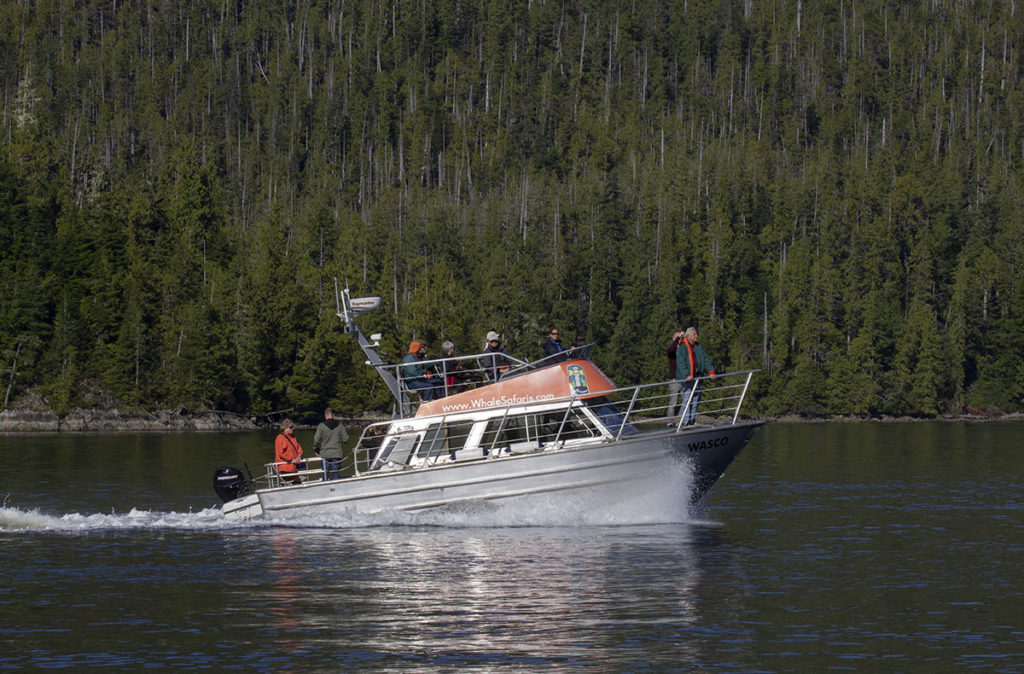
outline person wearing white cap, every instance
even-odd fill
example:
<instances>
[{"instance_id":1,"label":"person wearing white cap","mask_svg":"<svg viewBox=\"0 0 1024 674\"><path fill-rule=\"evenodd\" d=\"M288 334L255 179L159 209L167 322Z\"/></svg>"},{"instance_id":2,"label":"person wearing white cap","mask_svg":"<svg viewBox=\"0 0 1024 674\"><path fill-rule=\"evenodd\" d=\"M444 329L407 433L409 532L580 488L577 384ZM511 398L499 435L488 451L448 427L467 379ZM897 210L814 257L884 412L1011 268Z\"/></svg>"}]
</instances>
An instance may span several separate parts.
<instances>
[{"instance_id":1,"label":"person wearing white cap","mask_svg":"<svg viewBox=\"0 0 1024 674\"><path fill-rule=\"evenodd\" d=\"M486 337L487 343L483 350L484 353L495 354L481 359L482 365L491 381L497 381L501 374L509 369L512 365L512 361L507 357L508 353L504 346L500 343L500 334L493 330L488 332Z\"/></svg>"}]
</instances>

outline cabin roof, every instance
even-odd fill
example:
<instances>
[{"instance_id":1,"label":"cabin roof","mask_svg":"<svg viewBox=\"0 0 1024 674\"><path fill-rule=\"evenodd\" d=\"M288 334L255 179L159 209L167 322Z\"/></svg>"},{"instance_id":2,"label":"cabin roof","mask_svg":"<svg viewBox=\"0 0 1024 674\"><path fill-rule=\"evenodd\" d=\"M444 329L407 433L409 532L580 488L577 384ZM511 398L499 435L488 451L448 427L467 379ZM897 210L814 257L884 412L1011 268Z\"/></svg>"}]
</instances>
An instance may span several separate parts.
<instances>
[{"instance_id":1,"label":"cabin roof","mask_svg":"<svg viewBox=\"0 0 1024 674\"><path fill-rule=\"evenodd\" d=\"M578 398L588 398L601 395L616 388L615 384L593 363L583 358L553 364L543 368L521 374L473 389L421 404L415 416L419 417L485 409L519 403L526 405L562 398L567 398L575 394Z\"/></svg>"}]
</instances>

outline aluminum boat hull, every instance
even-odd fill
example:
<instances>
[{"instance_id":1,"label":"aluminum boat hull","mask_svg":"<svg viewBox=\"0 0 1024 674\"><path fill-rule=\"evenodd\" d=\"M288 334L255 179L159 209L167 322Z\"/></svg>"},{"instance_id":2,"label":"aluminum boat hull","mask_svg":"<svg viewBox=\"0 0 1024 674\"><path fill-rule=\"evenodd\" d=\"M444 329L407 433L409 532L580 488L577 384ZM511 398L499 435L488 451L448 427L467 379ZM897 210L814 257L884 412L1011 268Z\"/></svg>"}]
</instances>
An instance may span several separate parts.
<instances>
[{"instance_id":1,"label":"aluminum boat hull","mask_svg":"<svg viewBox=\"0 0 1024 674\"><path fill-rule=\"evenodd\" d=\"M689 501L698 502L748 442L763 420L688 428L678 432L672 430L644 432L615 441L604 440L575 447L539 450L529 453L452 462L426 467L379 471L328 482L318 481L257 491L259 509L249 500L245 504L232 502L224 505L225 518L286 515L378 512L388 510L418 511L472 501L497 501L533 494L550 494L600 490L639 480L657 477L665 470L667 458L687 460L692 470Z\"/></svg>"}]
</instances>

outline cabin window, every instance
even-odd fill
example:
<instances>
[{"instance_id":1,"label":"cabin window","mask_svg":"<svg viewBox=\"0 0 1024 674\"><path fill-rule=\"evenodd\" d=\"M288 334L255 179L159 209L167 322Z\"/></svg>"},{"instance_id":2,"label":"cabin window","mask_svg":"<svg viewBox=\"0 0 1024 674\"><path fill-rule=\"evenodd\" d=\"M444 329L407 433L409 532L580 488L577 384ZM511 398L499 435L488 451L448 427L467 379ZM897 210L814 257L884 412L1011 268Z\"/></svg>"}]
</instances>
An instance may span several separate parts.
<instances>
[{"instance_id":1,"label":"cabin window","mask_svg":"<svg viewBox=\"0 0 1024 674\"><path fill-rule=\"evenodd\" d=\"M574 408L566 419L559 438L560 441L584 438L589 438L598 436L599 434L590 421L580 410ZM558 424L561 424L561 419L562 415L558 415L559 419Z\"/></svg>"},{"instance_id":2,"label":"cabin window","mask_svg":"<svg viewBox=\"0 0 1024 674\"><path fill-rule=\"evenodd\" d=\"M487 449L508 447L512 445L516 445L527 441L526 424L521 416L506 416L492 419L488 422L483 435L481 446Z\"/></svg>"},{"instance_id":3,"label":"cabin window","mask_svg":"<svg viewBox=\"0 0 1024 674\"><path fill-rule=\"evenodd\" d=\"M434 425L430 426L427 430L416 454L417 458L434 457L453 453L464 448L473 426L473 421L461 421Z\"/></svg>"},{"instance_id":4,"label":"cabin window","mask_svg":"<svg viewBox=\"0 0 1024 674\"><path fill-rule=\"evenodd\" d=\"M511 415L507 417L491 419L486 426L481 444L485 448L521 448L529 446L538 448L557 439L561 441L580 438L595 437L599 433L579 410L573 409L566 418L565 410L556 410L545 413ZM563 431L559 437L559 428Z\"/></svg>"},{"instance_id":5,"label":"cabin window","mask_svg":"<svg viewBox=\"0 0 1024 674\"><path fill-rule=\"evenodd\" d=\"M397 465L405 465L419 438L419 434L411 433L388 439L388 440L382 447L376 460L373 467L375 469L380 467L389 461L393 462Z\"/></svg>"},{"instance_id":6,"label":"cabin window","mask_svg":"<svg viewBox=\"0 0 1024 674\"><path fill-rule=\"evenodd\" d=\"M626 436L635 434L639 432L632 423L626 422L624 416L613 403L603 396L586 400L587 405L601 421L612 436L617 436L621 427L625 424L625 428L622 429L622 435Z\"/></svg>"}]
</instances>

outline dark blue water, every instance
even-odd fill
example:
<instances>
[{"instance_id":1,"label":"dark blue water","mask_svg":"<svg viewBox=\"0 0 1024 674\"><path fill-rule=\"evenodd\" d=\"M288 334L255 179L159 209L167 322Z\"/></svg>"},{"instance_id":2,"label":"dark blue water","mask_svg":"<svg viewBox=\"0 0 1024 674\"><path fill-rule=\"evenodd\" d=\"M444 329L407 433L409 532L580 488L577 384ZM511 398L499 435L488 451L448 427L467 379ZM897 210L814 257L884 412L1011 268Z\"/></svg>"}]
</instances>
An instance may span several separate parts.
<instances>
[{"instance_id":1,"label":"dark blue water","mask_svg":"<svg viewBox=\"0 0 1024 674\"><path fill-rule=\"evenodd\" d=\"M686 513L668 493L604 505L595 523L594 504L578 500L532 504L544 526L506 528L509 513L491 508L415 519L398 513L279 524L228 525L221 520L209 485L216 465L264 462L272 439L261 435L0 436L4 454L29 452L32 470L0 474L0 573L0 668L288 671L358 669L425 671L820 671L1024 671L1024 630L1020 616L1024 589L1024 456L1019 439L1024 423L926 423L905 424L774 424L761 431L713 491L706 507ZM629 525L656 510L667 523Z\"/></svg>"}]
</instances>

